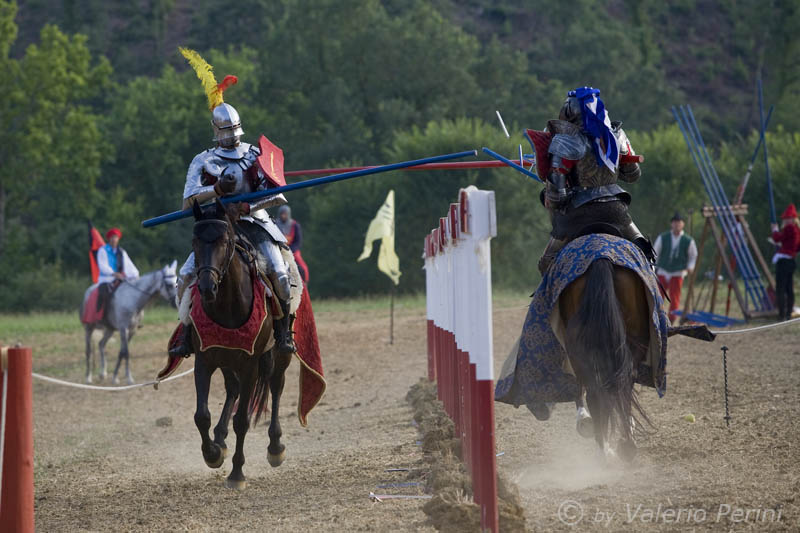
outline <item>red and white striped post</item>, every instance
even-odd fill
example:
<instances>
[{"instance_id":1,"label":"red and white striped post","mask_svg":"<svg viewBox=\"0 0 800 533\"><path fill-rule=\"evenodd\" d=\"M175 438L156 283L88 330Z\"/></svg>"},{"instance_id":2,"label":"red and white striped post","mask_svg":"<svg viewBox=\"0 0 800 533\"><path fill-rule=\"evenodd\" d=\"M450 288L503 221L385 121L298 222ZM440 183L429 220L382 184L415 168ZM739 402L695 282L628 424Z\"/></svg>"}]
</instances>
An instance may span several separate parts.
<instances>
[{"instance_id":1,"label":"red and white striped post","mask_svg":"<svg viewBox=\"0 0 800 533\"><path fill-rule=\"evenodd\" d=\"M4 426L0 426L0 441L2 468L0 472L0 530L22 533L34 533L33 424L32 397L32 350L24 347L8 348L0 348L0 399L5 399L5 415Z\"/></svg>"},{"instance_id":2,"label":"red and white striped post","mask_svg":"<svg viewBox=\"0 0 800 533\"><path fill-rule=\"evenodd\" d=\"M459 192L459 202L451 205L446 217L440 218L438 226L425 239L426 300L428 343L428 378L436 381L438 396L452 420L462 443L463 459L472 477L474 500L481 508L481 527L483 531L498 532L497 486L494 415L490 239L496 235L495 197L493 191L482 191L472 186Z\"/></svg>"}]
</instances>

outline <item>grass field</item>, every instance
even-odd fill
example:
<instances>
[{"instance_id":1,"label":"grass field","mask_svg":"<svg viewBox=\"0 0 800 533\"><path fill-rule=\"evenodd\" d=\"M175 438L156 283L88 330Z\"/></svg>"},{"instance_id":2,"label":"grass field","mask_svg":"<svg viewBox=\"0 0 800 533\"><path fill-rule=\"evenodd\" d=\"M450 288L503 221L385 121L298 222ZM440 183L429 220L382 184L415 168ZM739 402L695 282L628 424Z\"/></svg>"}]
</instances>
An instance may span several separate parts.
<instances>
[{"instance_id":1,"label":"grass field","mask_svg":"<svg viewBox=\"0 0 800 533\"><path fill-rule=\"evenodd\" d=\"M60 311L62 312L37 312L21 314L0 313L0 340L9 344L18 342L29 345L39 334L72 333L80 327L77 312ZM388 296L369 296L346 299L326 299L313 302L314 312L318 315L329 313L350 312L389 311L390 300ZM160 302L145 309L144 326L176 321L176 310ZM507 291L496 291L494 295L494 306L501 307L527 303L527 293ZM425 305L425 295L417 294L396 296L394 304L397 311L423 309Z\"/></svg>"}]
</instances>

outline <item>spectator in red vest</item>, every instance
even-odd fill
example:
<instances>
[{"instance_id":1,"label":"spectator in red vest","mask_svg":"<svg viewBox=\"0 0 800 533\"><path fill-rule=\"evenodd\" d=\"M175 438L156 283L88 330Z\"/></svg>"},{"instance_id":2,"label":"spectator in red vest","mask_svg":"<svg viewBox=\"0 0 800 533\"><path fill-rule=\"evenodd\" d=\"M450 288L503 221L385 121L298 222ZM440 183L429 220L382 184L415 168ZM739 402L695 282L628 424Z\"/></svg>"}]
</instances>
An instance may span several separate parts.
<instances>
[{"instance_id":1,"label":"spectator in red vest","mask_svg":"<svg viewBox=\"0 0 800 533\"><path fill-rule=\"evenodd\" d=\"M309 278L309 272L306 264L302 257L300 250L302 246L303 238L302 228L300 224L291 217L291 208L287 205L281 205L278 211L278 217L277 224L285 236L292 252L304 283L308 284Z\"/></svg>"},{"instance_id":2,"label":"spectator in red vest","mask_svg":"<svg viewBox=\"0 0 800 533\"><path fill-rule=\"evenodd\" d=\"M790 320L794 307L793 274L796 268L795 258L800 248L800 223L794 204L790 204L781 216L782 222L782 230L776 224L772 224L772 240L780 246L772 261L776 268L776 298L780 320Z\"/></svg>"},{"instance_id":3,"label":"spectator in red vest","mask_svg":"<svg viewBox=\"0 0 800 533\"><path fill-rule=\"evenodd\" d=\"M669 310L669 320L674 323L676 316L676 312L679 308L682 287L685 276L695 269L698 253L694 239L684 233L685 220L677 211L671 220L671 230L658 235L653 247L657 255L656 272L664 290L666 290L670 301Z\"/></svg>"}]
</instances>

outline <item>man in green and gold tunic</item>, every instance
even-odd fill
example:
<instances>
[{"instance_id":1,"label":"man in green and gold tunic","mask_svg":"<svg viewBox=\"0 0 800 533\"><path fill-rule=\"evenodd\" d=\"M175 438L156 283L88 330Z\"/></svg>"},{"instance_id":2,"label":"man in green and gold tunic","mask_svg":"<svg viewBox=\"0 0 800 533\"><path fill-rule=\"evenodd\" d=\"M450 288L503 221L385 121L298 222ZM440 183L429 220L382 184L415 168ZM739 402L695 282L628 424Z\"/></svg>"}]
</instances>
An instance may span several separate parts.
<instances>
[{"instance_id":1,"label":"man in green and gold tunic","mask_svg":"<svg viewBox=\"0 0 800 533\"><path fill-rule=\"evenodd\" d=\"M685 220L677 211L671 220L671 229L659 235L655 242L653 247L657 255L656 272L663 288L667 293L670 301L669 310L669 319L674 324L676 313L680 306L681 291L684 277L695 268L698 253L694 239L684 233Z\"/></svg>"}]
</instances>

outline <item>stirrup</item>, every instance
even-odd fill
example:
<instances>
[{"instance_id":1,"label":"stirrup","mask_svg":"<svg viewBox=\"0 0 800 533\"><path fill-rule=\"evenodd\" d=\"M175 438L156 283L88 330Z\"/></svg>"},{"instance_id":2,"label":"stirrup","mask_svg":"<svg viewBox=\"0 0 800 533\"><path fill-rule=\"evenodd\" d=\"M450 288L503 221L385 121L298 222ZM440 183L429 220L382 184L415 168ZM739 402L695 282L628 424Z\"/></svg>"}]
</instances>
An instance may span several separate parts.
<instances>
[{"instance_id":1,"label":"stirrup","mask_svg":"<svg viewBox=\"0 0 800 533\"><path fill-rule=\"evenodd\" d=\"M286 353L296 353L296 347L293 341L293 337L291 329L291 323L288 316L285 318L274 322L275 342L275 347L279 352Z\"/></svg>"},{"instance_id":2,"label":"stirrup","mask_svg":"<svg viewBox=\"0 0 800 533\"><path fill-rule=\"evenodd\" d=\"M192 346L191 339L192 326L188 326L184 325L183 338L182 343L167 351L170 357L180 357L187 358L194 354L194 347Z\"/></svg>"}]
</instances>

